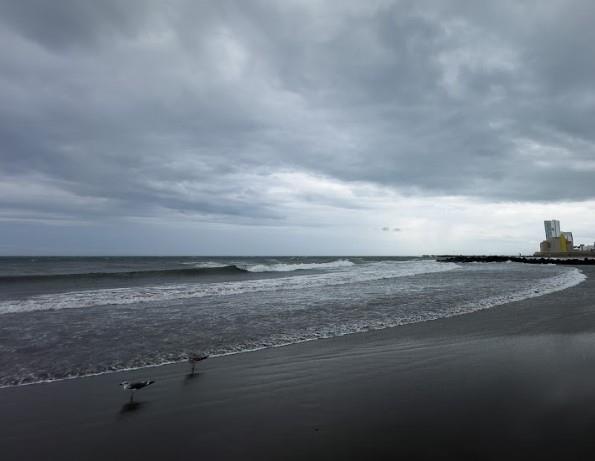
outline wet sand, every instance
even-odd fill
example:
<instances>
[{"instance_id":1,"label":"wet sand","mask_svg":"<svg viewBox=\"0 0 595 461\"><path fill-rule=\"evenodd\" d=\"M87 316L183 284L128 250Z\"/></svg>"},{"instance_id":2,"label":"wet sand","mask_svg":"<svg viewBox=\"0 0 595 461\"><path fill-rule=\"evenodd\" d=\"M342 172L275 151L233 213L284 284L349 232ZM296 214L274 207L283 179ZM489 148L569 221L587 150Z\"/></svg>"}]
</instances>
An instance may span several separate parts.
<instances>
[{"instance_id":1,"label":"wet sand","mask_svg":"<svg viewBox=\"0 0 595 461\"><path fill-rule=\"evenodd\" d=\"M199 375L188 377L189 365L181 364L38 385L0 389L0 458L6 460L201 459L205 460L326 459L587 459L595 457L595 267L582 267L588 278L584 283L564 291L457 317L207 360L198 365ZM156 379L156 384L137 393L136 404L130 405L118 383L147 378Z\"/></svg>"}]
</instances>

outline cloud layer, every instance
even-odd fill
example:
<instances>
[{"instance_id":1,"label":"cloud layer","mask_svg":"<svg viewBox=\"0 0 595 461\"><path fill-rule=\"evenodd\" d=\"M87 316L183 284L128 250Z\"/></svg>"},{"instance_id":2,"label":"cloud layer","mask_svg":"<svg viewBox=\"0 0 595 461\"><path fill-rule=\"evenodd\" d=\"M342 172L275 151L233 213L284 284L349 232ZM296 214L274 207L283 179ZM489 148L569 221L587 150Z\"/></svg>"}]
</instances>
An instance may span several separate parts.
<instances>
[{"instance_id":1,"label":"cloud layer","mask_svg":"<svg viewBox=\"0 0 595 461\"><path fill-rule=\"evenodd\" d=\"M430 203L444 196L468 208L471 203L532 203L541 208L549 202L587 202L594 198L595 148L595 61L591 59L594 36L595 3L587 1L516 2L417 1L263 2L121 1L33 0L0 3L0 220L5 223L62 223L66 225L142 220L192 222L196 224L283 227L348 225L354 215L380 233L383 227L402 229L391 236L401 238L408 231L389 204L414 199Z\"/></svg>"}]
</instances>

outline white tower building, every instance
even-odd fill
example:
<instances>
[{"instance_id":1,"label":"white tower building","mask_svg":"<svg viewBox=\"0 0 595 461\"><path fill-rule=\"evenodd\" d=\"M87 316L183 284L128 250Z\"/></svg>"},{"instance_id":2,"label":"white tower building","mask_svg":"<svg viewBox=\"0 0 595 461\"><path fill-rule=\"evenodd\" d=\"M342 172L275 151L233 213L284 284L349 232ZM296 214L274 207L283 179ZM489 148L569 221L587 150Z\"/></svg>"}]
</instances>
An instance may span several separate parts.
<instances>
[{"instance_id":1,"label":"white tower building","mask_svg":"<svg viewBox=\"0 0 595 461\"><path fill-rule=\"evenodd\" d=\"M552 238L559 237L561 236L560 227L560 222L557 220L545 220L544 223L546 237L546 241Z\"/></svg>"}]
</instances>

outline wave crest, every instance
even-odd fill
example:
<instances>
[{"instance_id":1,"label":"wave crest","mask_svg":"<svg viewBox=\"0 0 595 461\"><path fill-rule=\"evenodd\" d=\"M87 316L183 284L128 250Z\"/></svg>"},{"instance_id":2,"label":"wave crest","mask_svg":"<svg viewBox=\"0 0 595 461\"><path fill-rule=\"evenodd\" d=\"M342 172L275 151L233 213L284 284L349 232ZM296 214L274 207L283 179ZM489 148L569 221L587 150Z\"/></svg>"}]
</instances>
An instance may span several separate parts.
<instances>
[{"instance_id":1,"label":"wave crest","mask_svg":"<svg viewBox=\"0 0 595 461\"><path fill-rule=\"evenodd\" d=\"M246 269L233 265L211 265L199 267L156 270L101 272L58 274L20 275L16 275L0 276L0 283L21 283L51 281L68 280L118 279L131 279L181 277L191 277L203 275L232 274L236 273L247 272Z\"/></svg>"},{"instance_id":2,"label":"wave crest","mask_svg":"<svg viewBox=\"0 0 595 461\"><path fill-rule=\"evenodd\" d=\"M268 264L260 264L244 267L249 272L289 272L301 270L330 269L344 268L354 266L354 262L344 259L322 263L300 263L288 264L284 263Z\"/></svg>"}]
</instances>

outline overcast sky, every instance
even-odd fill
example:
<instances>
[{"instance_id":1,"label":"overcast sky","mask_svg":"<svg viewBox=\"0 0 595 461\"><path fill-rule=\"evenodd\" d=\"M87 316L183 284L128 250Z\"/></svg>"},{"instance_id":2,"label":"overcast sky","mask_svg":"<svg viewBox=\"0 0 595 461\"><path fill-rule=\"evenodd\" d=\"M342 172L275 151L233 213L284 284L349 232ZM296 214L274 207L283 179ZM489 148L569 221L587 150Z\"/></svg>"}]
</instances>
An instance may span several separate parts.
<instances>
[{"instance_id":1,"label":"overcast sky","mask_svg":"<svg viewBox=\"0 0 595 461\"><path fill-rule=\"evenodd\" d=\"M508 253L535 252L543 236L543 219L558 218L580 243L594 243L595 230L595 1L335 1L293 0L265 1L0 0L0 254L202 254L206 255Z\"/></svg>"}]
</instances>

